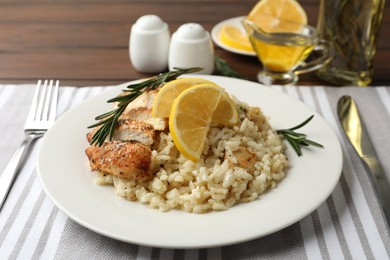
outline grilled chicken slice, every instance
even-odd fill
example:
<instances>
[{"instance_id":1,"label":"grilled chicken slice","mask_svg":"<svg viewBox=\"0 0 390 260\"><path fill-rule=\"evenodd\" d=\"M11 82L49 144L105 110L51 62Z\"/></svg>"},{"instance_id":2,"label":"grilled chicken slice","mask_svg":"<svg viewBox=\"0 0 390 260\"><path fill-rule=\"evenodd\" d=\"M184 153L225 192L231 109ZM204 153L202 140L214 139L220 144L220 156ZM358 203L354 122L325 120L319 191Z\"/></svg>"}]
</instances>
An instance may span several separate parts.
<instances>
[{"instance_id":1,"label":"grilled chicken slice","mask_svg":"<svg viewBox=\"0 0 390 260\"><path fill-rule=\"evenodd\" d=\"M114 131L113 136L113 140L130 141L137 141L145 145L150 146L155 142L156 134L154 130L152 125L141 121L126 120L122 120L118 122L118 123Z\"/></svg>"},{"instance_id":2,"label":"grilled chicken slice","mask_svg":"<svg viewBox=\"0 0 390 260\"><path fill-rule=\"evenodd\" d=\"M150 146L156 141L156 133L151 125L143 122L139 122L130 120L123 120L119 121L114 131L112 138L113 141L134 141L139 142L145 145ZM91 143L93 136L100 127L96 127L89 132L86 137L88 142ZM107 137L107 141L109 141Z\"/></svg>"},{"instance_id":3,"label":"grilled chicken slice","mask_svg":"<svg viewBox=\"0 0 390 260\"><path fill-rule=\"evenodd\" d=\"M152 117L152 109L154 100L157 93L160 89L150 90L146 91L129 104L128 105L125 110L119 118L119 120L130 119L132 120L145 122L151 124L155 130L159 130L160 131L164 130L168 127L168 123L166 119L162 118L158 118Z\"/></svg>"},{"instance_id":4,"label":"grilled chicken slice","mask_svg":"<svg viewBox=\"0 0 390 260\"><path fill-rule=\"evenodd\" d=\"M257 160L256 158L256 154L250 151L246 148L241 146L239 146L237 150L233 151L233 154L236 158L237 159L237 163L231 163L230 166L232 167L236 166L245 169L247 169L248 173L253 173L255 170L255 164Z\"/></svg>"},{"instance_id":5,"label":"grilled chicken slice","mask_svg":"<svg viewBox=\"0 0 390 260\"><path fill-rule=\"evenodd\" d=\"M151 108L143 107L138 107L136 108L130 109L126 109L119 118L119 120L128 120L141 121L149 124L152 125L154 130L162 131L166 129L168 127L168 123L167 119L158 117L153 117L152 114L152 110Z\"/></svg>"},{"instance_id":6,"label":"grilled chicken slice","mask_svg":"<svg viewBox=\"0 0 390 260\"><path fill-rule=\"evenodd\" d=\"M157 135L156 130L153 125L143 121L139 121L128 119L123 120L119 120L115 128L112 138L113 140L130 141L137 141L149 146L153 144L156 140ZM87 141L91 144L92 137L100 127L96 127L90 131L87 135ZM162 124L166 124L161 122L160 126L162 127L161 123Z\"/></svg>"},{"instance_id":7,"label":"grilled chicken slice","mask_svg":"<svg viewBox=\"0 0 390 260\"><path fill-rule=\"evenodd\" d=\"M91 146L86 149L86 154L89 160L92 171L98 171L127 179L148 180L154 177L151 170L152 166L152 159L151 150L146 146L137 142L111 141L113 142L106 142L101 146Z\"/></svg>"},{"instance_id":8,"label":"grilled chicken slice","mask_svg":"<svg viewBox=\"0 0 390 260\"><path fill-rule=\"evenodd\" d=\"M113 133L113 141L106 140L101 146L91 146L86 149L86 153L89 159L90 166L93 171L97 171L128 179L148 180L153 177L152 170L152 159L150 147L154 144L158 136L156 132L164 130L168 127L168 123L166 119L162 118L156 118L152 117L152 109L153 101L158 90L154 90L145 92L135 100L131 102L119 118ZM87 139L90 144L93 136L100 127L93 128L87 135Z\"/></svg>"},{"instance_id":9,"label":"grilled chicken slice","mask_svg":"<svg viewBox=\"0 0 390 260\"><path fill-rule=\"evenodd\" d=\"M113 140L132 141L138 141L146 145L151 145L155 140L156 132L153 130L162 131L168 128L168 121L164 118L152 117L152 107L154 98L158 90L153 90L145 92L132 102L128 106L119 118L118 123L114 131ZM93 136L100 127L96 127L87 134L87 139L90 144Z\"/></svg>"},{"instance_id":10,"label":"grilled chicken slice","mask_svg":"<svg viewBox=\"0 0 390 260\"><path fill-rule=\"evenodd\" d=\"M129 103L124 112L124 113L135 108L143 107L148 108L152 108L154 100L155 97L159 89L155 89L153 90L147 90L143 92L143 93L130 103ZM123 92L118 96L121 96L129 94L128 92ZM117 106L117 104L114 105Z\"/></svg>"}]
</instances>

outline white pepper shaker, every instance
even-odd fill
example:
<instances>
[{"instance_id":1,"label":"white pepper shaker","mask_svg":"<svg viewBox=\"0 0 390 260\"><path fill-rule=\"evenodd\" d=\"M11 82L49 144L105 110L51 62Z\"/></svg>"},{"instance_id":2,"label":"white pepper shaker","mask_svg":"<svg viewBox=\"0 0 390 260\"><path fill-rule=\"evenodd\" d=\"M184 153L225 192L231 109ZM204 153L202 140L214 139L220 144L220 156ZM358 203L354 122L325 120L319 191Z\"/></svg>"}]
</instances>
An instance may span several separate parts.
<instances>
[{"instance_id":1,"label":"white pepper shaker","mask_svg":"<svg viewBox=\"0 0 390 260\"><path fill-rule=\"evenodd\" d=\"M168 25L159 17L155 15L146 15L139 18L131 28L129 44L129 53L131 62L136 70L147 73L156 73L165 71L168 67L168 55L170 40L170 35Z\"/></svg>"},{"instance_id":2,"label":"white pepper shaker","mask_svg":"<svg viewBox=\"0 0 390 260\"><path fill-rule=\"evenodd\" d=\"M214 50L210 35L202 26L196 23L187 23L180 26L176 32L172 36L169 51L169 70L171 71L175 67L187 68L190 67L202 67L204 70L197 72L200 74L211 74L214 69Z\"/></svg>"}]
</instances>

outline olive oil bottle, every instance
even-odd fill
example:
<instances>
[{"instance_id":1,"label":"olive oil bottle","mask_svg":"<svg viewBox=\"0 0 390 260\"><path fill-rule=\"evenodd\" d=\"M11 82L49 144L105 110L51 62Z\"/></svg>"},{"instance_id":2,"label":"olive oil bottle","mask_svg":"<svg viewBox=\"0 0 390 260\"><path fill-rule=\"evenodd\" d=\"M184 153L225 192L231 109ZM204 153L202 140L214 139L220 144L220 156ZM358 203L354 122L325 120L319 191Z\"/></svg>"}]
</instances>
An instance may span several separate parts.
<instances>
[{"instance_id":1,"label":"olive oil bottle","mask_svg":"<svg viewBox=\"0 0 390 260\"><path fill-rule=\"evenodd\" d=\"M334 57L332 61L317 71L317 75L323 80L335 85L367 86L372 82L373 74L373 61L376 50L376 45L379 34L385 2L385 0L321 0L320 11L318 21L318 28L320 32L321 38L331 42L334 48Z\"/></svg>"}]
</instances>

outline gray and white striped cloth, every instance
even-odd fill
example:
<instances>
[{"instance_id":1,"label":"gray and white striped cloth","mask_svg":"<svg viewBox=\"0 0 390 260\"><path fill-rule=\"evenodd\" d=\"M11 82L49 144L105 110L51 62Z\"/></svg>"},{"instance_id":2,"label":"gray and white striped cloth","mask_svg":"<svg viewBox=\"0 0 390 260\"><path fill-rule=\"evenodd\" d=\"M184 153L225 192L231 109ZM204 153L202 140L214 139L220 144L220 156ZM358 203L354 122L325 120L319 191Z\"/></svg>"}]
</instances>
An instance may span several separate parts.
<instances>
[{"instance_id":1,"label":"gray and white striped cloth","mask_svg":"<svg viewBox=\"0 0 390 260\"><path fill-rule=\"evenodd\" d=\"M217 248L182 250L153 248L129 244L111 239L84 228L67 217L64 213L57 209L44 193L37 178L35 163L40 140L34 145L26 163L20 171L12 189L0 213L0 259L225 259L390 259L390 238L372 187L361 162L341 131L337 118L335 109L338 98L344 94L351 94L357 102L388 178L390 179L390 87L361 88L355 87L290 87L275 88L302 101L320 113L335 131L341 143L344 157L343 173L333 193L319 208L300 221L276 233L249 242ZM13 153L24 137L23 128L35 86L35 85L0 85L0 173L4 170ZM109 87L60 87L59 115L87 98L94 95Z\"/></svg>"}]
</instances>

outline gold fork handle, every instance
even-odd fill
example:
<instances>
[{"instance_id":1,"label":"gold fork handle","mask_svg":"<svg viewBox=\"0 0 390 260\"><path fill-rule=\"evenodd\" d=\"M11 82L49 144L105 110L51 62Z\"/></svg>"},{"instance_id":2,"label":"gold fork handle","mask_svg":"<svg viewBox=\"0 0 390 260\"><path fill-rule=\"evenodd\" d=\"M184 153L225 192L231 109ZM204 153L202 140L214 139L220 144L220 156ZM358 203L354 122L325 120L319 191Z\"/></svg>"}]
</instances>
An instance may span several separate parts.
<instances>
[{"instance_id":1,"label":"gold fork handle","mask_svg":"<svg viewBox=\"0 0 390 260\"><path fill-rule=\"evenodd\" d=\"M27 149L30 144L35 140L44 135L41 133L33 133L26 136L26 137L14 154L3 172L0 176L0 210L2 208L6 198L16 176L20 169L21 162L25 163L24 162L24 156Z\"/></svg>"}]
</instances>

